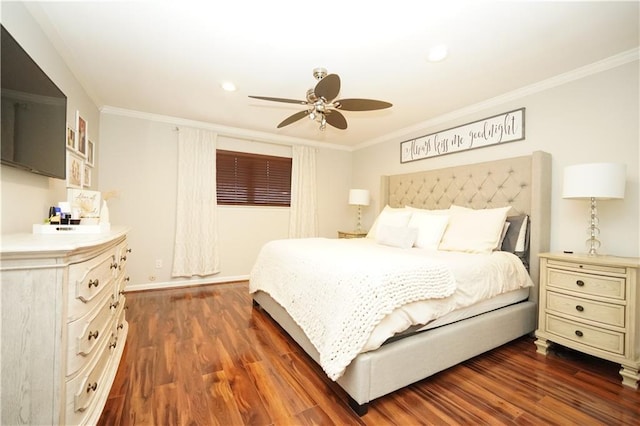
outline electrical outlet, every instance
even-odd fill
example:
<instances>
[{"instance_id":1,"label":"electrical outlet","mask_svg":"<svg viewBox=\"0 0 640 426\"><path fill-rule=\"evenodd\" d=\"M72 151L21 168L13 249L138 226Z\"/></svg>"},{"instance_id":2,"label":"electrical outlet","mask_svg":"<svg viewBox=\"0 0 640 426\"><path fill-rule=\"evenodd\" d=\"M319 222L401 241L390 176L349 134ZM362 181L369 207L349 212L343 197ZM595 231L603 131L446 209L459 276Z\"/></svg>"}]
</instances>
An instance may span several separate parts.
<instances>
[{"instance_id":1,"label":"electrical outlet","mask_svg":"<svg viewBox=\"0 0 640 426\"><path fill-rule=\"evenodd\" d=\"M155 264L156 269L161 269L163 267L162 260L163 259L156 259Z\"/></svg>"}]
</instances>

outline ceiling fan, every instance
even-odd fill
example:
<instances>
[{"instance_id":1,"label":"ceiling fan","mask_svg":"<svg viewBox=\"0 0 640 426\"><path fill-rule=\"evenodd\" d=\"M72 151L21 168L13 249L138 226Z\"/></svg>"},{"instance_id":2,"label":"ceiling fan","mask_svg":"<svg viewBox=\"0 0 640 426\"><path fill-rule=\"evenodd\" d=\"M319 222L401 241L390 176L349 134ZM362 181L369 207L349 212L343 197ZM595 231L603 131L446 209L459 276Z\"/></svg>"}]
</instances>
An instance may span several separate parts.
<instances>
[{"instance_id":1,"label":"ceiling fan","mask_svg":"<svg viewBox=\"0 0 640 426\"><path fill-rule=\"evenodd\" d=\"M315 88L307 90L306 100L298 100L281 98L257 96L248 96L251 98L279 102L300 104L309 107L305 110L295 113L278 124L277 128L281 128L297 121L307 116L311 119L320 123L320 130L325 130L327 124L342 130L347 128L346 118L337 110L350 111L367 111L383 109L391 107L391 103L377 100L356 98L335 100L340 90L340 77L336 74L327 74L327 70L323 68L317 68L313 70L313 75L318 81Z\"/></svg>"}]
</instances>

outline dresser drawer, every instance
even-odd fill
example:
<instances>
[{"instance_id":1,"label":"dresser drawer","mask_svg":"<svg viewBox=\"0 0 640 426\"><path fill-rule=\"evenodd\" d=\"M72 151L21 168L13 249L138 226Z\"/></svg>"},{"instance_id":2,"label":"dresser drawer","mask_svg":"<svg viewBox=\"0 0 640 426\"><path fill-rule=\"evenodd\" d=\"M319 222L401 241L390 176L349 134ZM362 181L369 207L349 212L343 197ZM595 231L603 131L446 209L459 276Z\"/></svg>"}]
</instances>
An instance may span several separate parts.
<instances>
[{"instance_id":1,"label":"dresser drawer","mask_svg":"<svg viewBox=\"0 0 640 426\"><path fill-rule=\"evenodd\" d=\"M109 339L111 334L115 316L117 309L112 295L107 293L107 297L101 300L101 304L96 310L92 311L85 316L68 324L68 335L69 341L67 363L67 375L71 376L91 360L94 351L104 339Z\"/></svg>"},{"instance_id":2,"label":"dresser drawer","mask_svg":"<svg viewBox=\"0 0 640 426\"><path fill-rule=\"evenodd\" d=\"M624 354L624 333L607 330L564 319L546 314L546 320L547 332L554 334L574 342L586 345L602 350L622 355Z\"/></svg>"},{"instance_id":3,"label":"dresser drawer","mask_svg":"<svg viewBox=\"0 0 640 426\"><path fill-rule=\"evenodd\" d=\"M69 294L69 320L72 321L81 317L94 307L97 299L101 299L101 295L108 291L113 291L113 287L115 278L115 270L117 267L116 258L114 251L110 251L95 258L82 263L74 264L69 267L69 281L70 285Z\"/></svg>"},{"instance_id":4,"label":"dresser drawer","mask_svg":"<svg viewBox=\"0 0 640 426\"><path fill-rule=\"evenodd\" d=\"M611 298L620 300L624 300L625 296L625 279L621 278L604 276L575 272L553 269L549 268L547 271L547 285L551 288L555 287L559 289L569 290L581 294Z\"/></svg>"},{"instance_id":5,"label":"dresser drawer","mask_svg":"<svg viewBox=\"0 0 640 426\"><path fill-rule=\"evenodd\" d=\"M100 345L99 356L81 373L73 379L68 382L66 388L66 424L85 424L85 419L93 414L92 412L95 408L94 401L101 397L105 392L109 392L110 384L107 380L106 373L108 369L112 351L108 346L113 337L109 332L108 341L103 341Z\"/></svg>"},{"instance_id":6,"label":"dresser drawer","mask_svg":"<svg viewBox=\"0 0 640 426\"><path fill-rule=\"evenodd\" d=\"M552 292L547 293L547 294L547 309L555 312L573 316L579 318L597 322L612 326L625 327L625 306L588 300Z\"/></svg>"}]
</instances>

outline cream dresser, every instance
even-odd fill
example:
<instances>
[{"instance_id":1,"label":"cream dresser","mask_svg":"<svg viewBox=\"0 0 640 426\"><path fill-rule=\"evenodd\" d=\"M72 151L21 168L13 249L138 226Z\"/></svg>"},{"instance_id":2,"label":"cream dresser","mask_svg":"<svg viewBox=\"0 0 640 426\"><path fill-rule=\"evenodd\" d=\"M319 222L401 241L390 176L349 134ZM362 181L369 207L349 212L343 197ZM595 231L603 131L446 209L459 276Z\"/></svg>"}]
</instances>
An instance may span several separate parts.
<instances>
[{"instance_id":1,"label":"cream dresser","mask_svg":"<svg viewBox=\"0 0 640 426\"><path fill-rule=\"evenodd\" d=\"M547 355L549 342L554 342L573 349L621 364L622 384L637 389L638 385L640 364L640 298L639 279L640 259L606 256L593 256L573 254L558 254L544 253L540 255L540 294L538 328L536 332L537 352Z\"/></svg>"},{"instance_id":2,"label":"cream dresser","mask_svg":"<svg viewBox=\"0 0 640 426\"><path fill-rule=\"evenodd\" d=\"M3 235L1 243L1 350L0 425L95 424L101 415L119 364L128 331L124 307L125 298L123 290L127 281L126 266L130 251L127 242L127 229L117 228L103 234L73 234L57 235L29 234Z\"/></svg>"}]
</instances>

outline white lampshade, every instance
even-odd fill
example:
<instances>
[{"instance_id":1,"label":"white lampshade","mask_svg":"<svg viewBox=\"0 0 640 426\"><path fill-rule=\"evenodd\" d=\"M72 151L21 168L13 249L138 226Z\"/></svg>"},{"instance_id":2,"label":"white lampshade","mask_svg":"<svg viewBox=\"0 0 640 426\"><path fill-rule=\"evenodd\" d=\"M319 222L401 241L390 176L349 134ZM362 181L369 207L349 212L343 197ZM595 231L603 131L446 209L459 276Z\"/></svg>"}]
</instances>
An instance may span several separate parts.
<instances>
[{"instance_id":1,"label":"white lampshade","mask_svg":"<svg viewBox=\"0 0 640 426\"><path fill-rule=\"evenodd\" d=\"M370 201L370 196L368 190L360 189L351 189L349 192L349 205L357 205L368 206Z\"/></svg>"},{"instance_id":2,"label":"white lampshade","mask_svg":"<svg viewBox=\"0 0 640 426\"><path fill-rule=\"evenodd\" d=\"M569 166L564 169L563 198L592 198L605 200L608 199L620 199L624 198L626 173L626 165L617 163L589 163Z\"/></svg>"}]
</instances>

